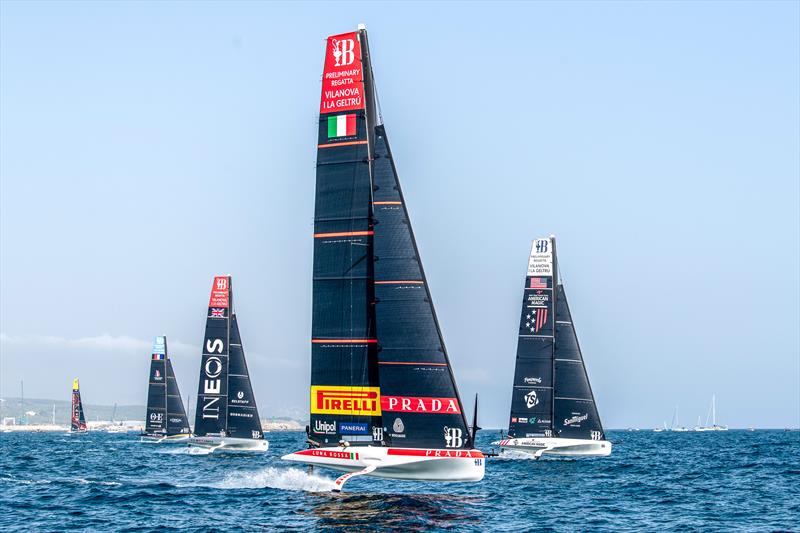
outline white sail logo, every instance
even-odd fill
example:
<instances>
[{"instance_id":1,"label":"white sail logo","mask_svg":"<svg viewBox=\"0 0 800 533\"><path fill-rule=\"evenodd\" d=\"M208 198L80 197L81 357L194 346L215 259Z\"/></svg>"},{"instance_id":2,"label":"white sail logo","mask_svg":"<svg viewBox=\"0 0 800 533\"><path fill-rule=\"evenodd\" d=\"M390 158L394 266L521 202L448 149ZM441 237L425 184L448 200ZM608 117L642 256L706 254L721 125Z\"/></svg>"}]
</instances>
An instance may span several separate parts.
<instances>
[{"instance_id":1,"label":"white sail logo","mask_svg":"<svg viewBox=\"0 0 800 533\"><path fill-rule=\"evenodd\" d=\"M333 46L332 51L335 61L335 66L346 66L352 64L355 58L354 53L354 39L345 39L341 40L335 39L331 39Z\"/></svg>"},{"instance_id":2,"label":"white sail logo","mask_svg":"<svg viewBox=\"0 0 800 533\"><path fill-rule=\"evenodd\" d=\"M216 289L219 290L226 290L228 287L228 282L227 278L222 277L218 277L216 280Z\"/></svg>"},{"instance_id":3,"label":"white sail logo","mask_svg":"<svg viewBox=\"0 0 800 533\"><path fill-rule=\"evenodd\" d=\"M549 240L547 239L539 239L535 241L535 249L537 253L548 253L549 249Z\"/></svg>"},{"instance_id":4,"label":"white sail logo","mask_svg":"<svg viewBox=\"0 0 800 533\"><path fill-rule=\"evenodd\" d=\"M460 448L463 443L462 437L463 433L460 428L450 428L445 426L444 428L445 448Z\"/></svg>"},{"instance_id":5,"label":"white sail logo","mask_svg":"<svg viewBox=\"0 0 800 533\"><path fill-rule=\"evenodd\" d=\"M218 357L212 356L208 358L203 366L203 371L205 375L203 382L203 393L205 396L203 400L202 411L202 419L219 419L220 408L217 404L220 400L220 396L210 397L207 395L219 395L221 392L221 379L219 379L223 369L222 360ZM222 353L224 348L224 342L220 339L207 339L206 344L206 350L210 353ZM227 286L227 280L225 280L225 286Z\"/></svg>"},{"instance_id":6,"label":"white sail logo","mask_svg":"<svg viewBox=\"0 0 800 533\"><path fill-rule=\"evenodd\" d=\"M538 405L539 401L536 392L532 390L524 396L525 401L526 403L526 407L530 409L537 405Z\"/></svg>"}]
</instances>

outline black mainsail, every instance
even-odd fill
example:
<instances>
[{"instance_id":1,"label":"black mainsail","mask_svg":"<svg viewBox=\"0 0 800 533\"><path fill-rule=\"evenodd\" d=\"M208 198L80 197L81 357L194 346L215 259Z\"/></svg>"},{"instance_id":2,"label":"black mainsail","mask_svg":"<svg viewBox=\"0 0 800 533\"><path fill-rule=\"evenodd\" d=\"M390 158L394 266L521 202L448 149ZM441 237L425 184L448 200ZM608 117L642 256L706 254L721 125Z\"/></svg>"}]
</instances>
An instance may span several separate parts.
<instances>
[{"instance_id":1,"label":"black mainsail","mask_svg":"<svg viewBox=\"0 0 800 533\"><path fill-rule=\"evenodd\" d=\"M191 433L188 420L169 356L166 337L160 335L154 339L151 357L151 361L148 385L148 397L144 435L156 437L169 437L177 435L187 435Z\"/></svg>"},{"instance_id":2,"label":"black mainsail","mask_svg":"<svg viewBox=\"0 0 800 533\"><path fill-rule=\"evenodd\" d=\"M87 425L83 409L78 378L74 378L72 387L71 404L71 426L70 428L72 432L87 431Z\"/></svg>"},{"instance_id":3,"label":"black mainsail","mask_svg":"<svg viewBox=\"0 0 800 533\"><path fill-rule=\"evenodd\" d=\"M328 37L319 123L314 241L310 441L318 446L337 446L342 440L351 445L386 446L396 448L432 448L465 449L472 447L468 426L441 334L383 125L378 125L366 30Z\"/></svg>"},{"instance_id":4,"label":"black mainsail","mask_svg":"<svg viewBox=\"0 0 800 533\"><path fill-rule=\"evenodd\" d=\"M262 430L242 345L233 304L231 276L216 276L213 282L208 309L198 389L194 432L197 437L228 437L250 439L262 439Z\"/></svg>"},{"instance_id":5,"label":"black mainsail","mask_svg":"<svg viewBox=\"0 0 800 533\"><path fill-rule=\"evenodd\" d=\"M514 438L539 437L604 440L605 436L597 410L563 286L558 280L557 262L554 237L537 239L533 242L525 283L519 334L509 427L509 436Z\"/></svg>"}]
</instances>

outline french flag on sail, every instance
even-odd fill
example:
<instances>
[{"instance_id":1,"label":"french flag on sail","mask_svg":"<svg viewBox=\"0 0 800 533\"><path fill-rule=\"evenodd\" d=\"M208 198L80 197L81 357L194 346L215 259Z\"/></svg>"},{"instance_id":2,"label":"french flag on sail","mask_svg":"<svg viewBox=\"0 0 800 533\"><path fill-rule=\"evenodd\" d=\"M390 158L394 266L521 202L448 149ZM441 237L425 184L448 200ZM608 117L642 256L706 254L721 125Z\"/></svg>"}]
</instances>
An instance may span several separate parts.
<instances>
[{"instance_id":1,"label":"french flag on sail","mask_svg":"<svg viewBox=\"0 0 800 533\"><path fill-rule=\"evenodd\" d=\"M356 135L356 114L345 114L347 115L328 116L328 130L327 135L328 139L332 139L341 137L354 136Z\"/></svg>"},{"instance_id":2,"label":"french flag on sail","mask_svg":"<svg viewBox=\"0 0 800 533\"><path fill-rule=\"evenodd\" d=\"M164 354L163 354L156 353L152 354L152 360L163 360L165 356Z\"/></svg>"}]
</instances>

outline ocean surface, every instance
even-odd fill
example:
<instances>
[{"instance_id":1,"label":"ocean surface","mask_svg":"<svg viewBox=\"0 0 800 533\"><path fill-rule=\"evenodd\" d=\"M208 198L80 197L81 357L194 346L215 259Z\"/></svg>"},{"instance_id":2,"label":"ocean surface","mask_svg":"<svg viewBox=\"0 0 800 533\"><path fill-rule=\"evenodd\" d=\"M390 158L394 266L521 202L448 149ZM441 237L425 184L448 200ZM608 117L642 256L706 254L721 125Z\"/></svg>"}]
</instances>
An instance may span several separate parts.
<instances>
[{"instance_id":1,"label":"ocean surface","mask_svg":"<svg viewBox=\"0 0 800 533\"><path fill-rule=\"evenodd\" d=\"M362 477L349 481L341 495L328 492L337 473L318 469L313 472L280 460L280 454L305 447L302 433L269 433L271 449L266 455L189 455L184 445L159 445L140 443L135 435L95 433L74 436L50 433L0 433L0 531L57 531L246 531L293 530L362 531L366 530L437 531L800 531L800 432L773 431L700 433L609 432L614 450L610 458L530 460L517 453L487 460L485 480L478 483L448 484L401 482ZM481 431L478 442L485 451L498 432Z\"/></svg>"}]
</instances>

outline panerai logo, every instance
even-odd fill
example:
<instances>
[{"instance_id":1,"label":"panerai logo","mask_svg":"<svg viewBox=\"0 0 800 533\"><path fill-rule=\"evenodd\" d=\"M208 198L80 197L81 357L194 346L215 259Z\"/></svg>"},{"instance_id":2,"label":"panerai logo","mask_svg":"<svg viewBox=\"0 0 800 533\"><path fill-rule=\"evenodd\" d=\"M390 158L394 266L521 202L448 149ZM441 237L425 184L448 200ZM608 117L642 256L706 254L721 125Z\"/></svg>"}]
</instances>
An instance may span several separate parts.
<instances>
[{"instance_id":1,"label":"panerai logo","mask_svg":"<svg viewBox=\"0 0 800 533\"><path fill-rule=\"evenodd\" d=\"M568 426L570 425L579 423L588 419L588 414L583 414L585 415L578 415L564 420L564 425Z\"/></svg>"},{"instance_id":2,"label":"panerai logo","mask_svg":"<svg viewBox=\"0 0 800 533\"><path fill-rule=\"evenodd\" d=\"M335 66L346 66L352 64L355 58L354 55L354 39L344 39L340 40L336 39L331 39L333 47L332 51L335 61Z\"/></svg>"}]
</instances>

